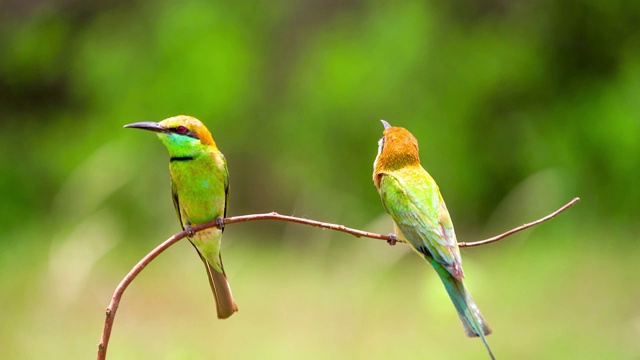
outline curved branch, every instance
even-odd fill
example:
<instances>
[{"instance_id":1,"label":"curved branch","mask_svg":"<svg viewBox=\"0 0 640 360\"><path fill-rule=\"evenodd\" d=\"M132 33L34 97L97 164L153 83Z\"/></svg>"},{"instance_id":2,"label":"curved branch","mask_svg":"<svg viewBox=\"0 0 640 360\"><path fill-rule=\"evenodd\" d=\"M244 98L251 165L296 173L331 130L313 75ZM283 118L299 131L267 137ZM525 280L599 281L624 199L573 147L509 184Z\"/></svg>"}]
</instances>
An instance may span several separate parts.
<instances>
[{"instance_id":1,"label":"curved branch","mask_svg":"<svg viewBox=\"0 0 640 360\"><path fill-rule=\"evenodd\" d=\"M124 278L117 287L113 295L110 303L106 310L105 315L106 315L103 330L98 349L97 359L102 360L106 359L106 352L114 320L121 298L124 292L129 285L142 270L153 260L165 250L175 243L188 235L188 231L183 231L172 236L154 249L138 262Z\"/></svg>"},{"instance_id":2,"label":"curved branch","mask_svg":"<svg viewBox=\"0 0 640 360\"><path fill-rule=\"evenodd\" d=\"M97 360L106 360L106 354L113 324L120 301L125 290L135 278L148 264L165 250L178 241L188 236L188 231L183 231L174 235L155 248L136 264L118 285L106 310L106 316L100 342L98 347ZM395 236L379 234L346 227L346 226L291 216L281 215L276 212L246 215L224 218L224 225L243 222L261 220L273 220L291 222L348 233L357 237L364 237L386 241L390 243L395 243ZM554 212L540 219L523 225L491 238L474 242L467 243L463 242L459 243L459 247L470 247L483 245L497 241L515 233L539 224L556 216L581 200L577 197ZM216 226L216 220L192 227L192 231L196 232Z\"/></svg>"},{"instance_id":3,"label":"curved branch","mask_svg":"<svg viewBox=\"0 0 640 360\"><path fill-rule=\"evenodd\" d=\"M551 219L559 214L563 212L576 203L580 201L580 197L576 197L557 210L550 214L544 217L532 222L524 224L518 227L512 229L494 237L483 240L467 243L462 242L458 244L460 248L461 247L470 247L483 245L498 241L508 236L518 232L534 226Z\"/></svg>"}]
</instances>

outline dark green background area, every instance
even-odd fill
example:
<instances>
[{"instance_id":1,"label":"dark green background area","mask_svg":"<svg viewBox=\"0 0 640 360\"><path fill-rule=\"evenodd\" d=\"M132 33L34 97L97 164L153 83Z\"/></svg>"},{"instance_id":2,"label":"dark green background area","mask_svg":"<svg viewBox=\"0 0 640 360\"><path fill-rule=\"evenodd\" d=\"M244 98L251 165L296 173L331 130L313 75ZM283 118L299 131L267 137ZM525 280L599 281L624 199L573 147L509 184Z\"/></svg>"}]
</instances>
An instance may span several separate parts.
<instances>
[{"instance_id":1,"label":"dark green background area","mask_svg":"<svg viewBox=\"0 0 640 360\"><path fill-rule=\"evenodd\" d=\"M382 233L393 231L370 178L382 128L379 118L409 129L419 140L422 164L438 182L456 226L459 242L483 239L549 213L578 195L583 201L556 219L496 244L462 251L468 286L494 333L488 339L498 359L632 359L640 357L640 276L637 214L640 210L640 2L628 1L429 1L230 2L189 0L185 1L0 2L0 185L4 190L0 210L0 356L13 359L84 359L93 357L101 330L104 310L117 283L144 254L180 228L170 201L166 152L152 134L121 128L125 123L160 120L180 113L198 117L207 125L228 161L231 175L230 215L275 211ZM280 222L230 224L222 241L225 265L240 312L228 320L218 322L202 264L187 242L178 243L150 265L125 294L108 354L115 359L258 358L291 359L486 358L481 341L467 338L436 274L403 244L392 248L381 242Z\"/></svg>"}]
</instances>

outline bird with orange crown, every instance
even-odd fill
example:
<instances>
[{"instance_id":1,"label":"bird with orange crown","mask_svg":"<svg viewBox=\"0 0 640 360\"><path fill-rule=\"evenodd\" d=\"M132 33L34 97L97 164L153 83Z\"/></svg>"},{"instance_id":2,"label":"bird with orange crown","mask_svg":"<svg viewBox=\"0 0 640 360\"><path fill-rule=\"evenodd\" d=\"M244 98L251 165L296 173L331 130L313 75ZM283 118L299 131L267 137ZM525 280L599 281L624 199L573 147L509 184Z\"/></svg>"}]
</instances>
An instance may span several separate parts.
<instances>
[{"instance_id":1,"label":"bird with orange crown","mask_svg":"<svg viewBox=\"0 0 640 360\"><path fill-rule=\"evenodd\" d=\"M222 220L226 215L228 205L229 185L229 175L226 160L217 147L209 131L201 121L190 116L180 115L157 122L141 122L125 125L126 128L136 128L156 132L159 138L168 150L170 158L169 168L171 177L171 190L174 206L183 229L190 231L188 238L196 249L206 268L209 281L216 303L218 318L224 319L229 317L238 310L231 291L222 263L220 251L223 228ZM192 226L216 220L219 224L217 227L207 229L193 234Z\"/></svg>"},{"instance_id":2,"label":"bird with orange crown","mask_svg":"<svg viewBox=\"0 0 640 360\"><path fill-rule=\"evenodd\" d=\"M374 164L373 181L378 191L385 209L394 221L395 236L401 241L406 242L414 251L431 264L441 279L469 337L481 337L490 357L495 359L485 337L491 333L491 329L485 321L463 282L464 275L461 258L451 218L435 181L420 164L418 145L416 138L405 128L392 126L382 119L384 127L383 136L380 140L378 152Z\"/></svg>"}]
</instances>

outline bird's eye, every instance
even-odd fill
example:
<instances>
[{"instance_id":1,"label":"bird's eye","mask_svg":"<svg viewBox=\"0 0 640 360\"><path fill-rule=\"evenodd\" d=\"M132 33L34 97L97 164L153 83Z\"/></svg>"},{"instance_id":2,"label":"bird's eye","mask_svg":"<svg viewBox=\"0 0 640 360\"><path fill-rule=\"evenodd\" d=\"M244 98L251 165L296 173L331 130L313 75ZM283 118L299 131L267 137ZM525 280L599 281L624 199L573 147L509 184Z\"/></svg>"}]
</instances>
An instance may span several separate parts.
<instances>
[{"instance_id":1,"label":"bird's eye","mask_svg":"<svg viewBox=\"0 0 640 360\"><path fill-rule=\"evenodd\" d=\"M187 132L187 128L184 126L180 126L176 127L176 132L179 134L186 134Z\"/></svg>"}]
</instances>

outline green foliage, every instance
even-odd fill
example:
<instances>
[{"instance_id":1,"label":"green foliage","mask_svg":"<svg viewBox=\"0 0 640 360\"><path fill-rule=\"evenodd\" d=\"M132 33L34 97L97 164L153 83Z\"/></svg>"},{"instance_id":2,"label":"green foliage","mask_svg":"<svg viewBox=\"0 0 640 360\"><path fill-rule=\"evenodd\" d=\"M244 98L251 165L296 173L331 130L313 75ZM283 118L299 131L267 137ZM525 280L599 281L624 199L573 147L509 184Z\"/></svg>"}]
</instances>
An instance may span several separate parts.
<instances>
[{"instance_id":1,"label":"green foliage","mask_svg":"<svg viewBox=\"0 0 640 360\"><path fill-rule=\"evenodd\" d=\"M601 261L600 269L632 267L634 262L621 251L610 251L601 260L557 246L585 247L597 254L603 243L637 254L635 214L640 210L640 195L634 182L640 177L640 46L640 3L629 1L496 2L374 1L315 3L281 2L139 1L129 2L3 4L0 26L0 174L4 200L0 206L0 284L5 286L0 305L15 311L0 330L0 347L18 358L41 357L49 346L59 349L62 358L91 356L99 329L99 316L120 276L146 251L179 228L170 201L165 151L153 136L120 129L127 122L158 120L182 113L196 116L206 123L228 161L231 175L231 215L275 211L387 232L375 219L384 213L370 177L381 131L380 118L409 129L419 140L423 164L440 185L461 241L479 239L545 214L577 195L584 199L576 208L527 235L519 235L513 243L540 243L509 254L499 245L463 252L471 290L496 334L488 339L498 353L515 358L638 357L638 348L616 346L635 330L629 283L598 278L590 264ZM334 287L333 281L363 265L345 258L377 244L281 223L232 225L225 234L225 255L242 315L256 305L246 299L262 285L249 277L272 266L275 274L295 273L298 265L311 260L322 269L285 277L285 286L291 294L301 285L360 296L355 283ZM387 356L432 350L440 357L448 357L440 342L482 351L481 345L465 340L452 308L442 307L448 316L421 313L389 325L407 312L396 309L424 279L408 277L402 268L382 286L373 279L384 276L389 266L356 277L372 288L359 311L351 300L334 293L320 313L338 322L353 311L357 314L340 329L357 329L359 338L343 342L344 351L326 350L319 358L343 354L365 357L371 340ZM14 332L34 333L38 323L48 322L53 335L63 318L48 321L52 313L71 320L86 337L72 349L51 337L40 347L28 346L33 339ZM430 345L403 353L366 319L369 311L382 313L390 307L394 316L374 317L394 332L414 326L415 341L435 336ZM185 307L175 298L170 311L202 309L203 325L183 324L185 333L210 333L206 280L198 267L190 284L202 303ZM282 264L257 261L253 272L241 273L242 254L258 243L272 257L283 251ZM175 340L167 358L200 357L211 351L208 343ZM82 316L55 302L44 310L37 306L51 292L51 286L68 287ZM266 340L254 344L275 357L284 354L277 344L301 341L292 330L283 337L265 325ZM293 313L309 320L289 324L268 313L261 319L277 328L318 326L303 297ZM144 276L138 283L140 300L169 293L185 279L146 284ZM584 324L580 316L562 313L595 292L593 313ZM164 347L165 343L128 342L133 357L153 357L145 348ZM563 282L550 291L536 282L538 268L544 279ZM322 342L307 341L295 355L315 353ZM332 343L344 338L326 333L300 333ZM512 256L521 267L519 273L499 265ZM286 315L277 303L264 303L262 311ZM185 253L179 265L200 263L194 253ZM447 335L433 333L432 316ZM116 332L126 335L128 324L116 322ZM268 292L277 291L276 276L259 280L274 283ZM589 276L607 291L579 280ZM397 279L396 295L383 289ZM153 264L168 274L172 263ZM212 325L221 333L232 321ZM179 314L162 323L166 332ZM535 298L535 317L526 307ZM152 338L155 327L139 330ZM555 330L547 332L546 312ZM431 305L427 294L416 302ZM227 356L248 355L226 349ZM389 256L388 249L370 267ZM484 274L474 275L482 260ZM235 253L230 241L242 242ZM593 352L583 351L602 339ZM433 288L438 293L446 300L444 288ZM326 275L327 264L339 267Z\"/></svg>"}]
</instances>

